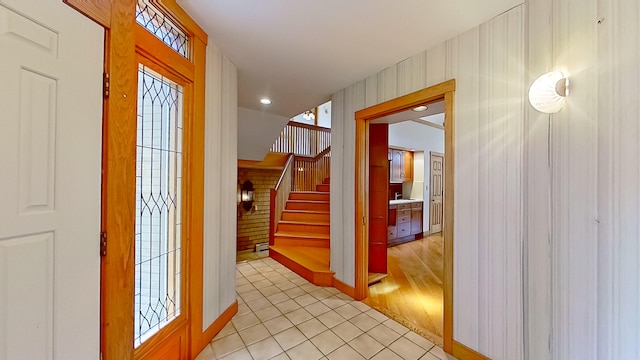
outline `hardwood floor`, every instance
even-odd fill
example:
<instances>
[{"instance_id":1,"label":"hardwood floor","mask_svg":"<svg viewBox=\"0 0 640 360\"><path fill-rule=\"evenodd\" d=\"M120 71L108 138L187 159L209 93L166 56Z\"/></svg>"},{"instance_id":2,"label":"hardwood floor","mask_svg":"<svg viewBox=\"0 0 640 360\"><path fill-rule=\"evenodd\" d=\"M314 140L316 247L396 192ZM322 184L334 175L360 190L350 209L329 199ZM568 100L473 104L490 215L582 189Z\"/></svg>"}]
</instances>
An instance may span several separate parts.
<instances>
[{"instance_id":1,"label":"hardwood floor","mask_svg":"<svg viewBox=\"0 0 640 360\"><path fill-rule=\"evenodd\" d=\"M364 302L438 344L442 346L443 308L443 241L442 232L422 239L388 248L388 276L379 282L369 287L369 296Z\"/></svg>"}]
</instances>

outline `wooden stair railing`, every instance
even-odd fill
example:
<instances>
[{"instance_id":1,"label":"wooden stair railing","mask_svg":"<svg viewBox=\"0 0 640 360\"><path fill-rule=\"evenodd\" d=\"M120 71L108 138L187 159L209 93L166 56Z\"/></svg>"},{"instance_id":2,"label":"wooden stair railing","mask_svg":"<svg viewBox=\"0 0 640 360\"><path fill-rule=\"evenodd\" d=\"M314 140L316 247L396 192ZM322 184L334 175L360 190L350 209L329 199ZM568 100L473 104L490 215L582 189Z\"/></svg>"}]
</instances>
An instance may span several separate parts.
<instances>
[{"instance_id":1,"label":"wooden stair railing","mask_svg":"<svg viewBox=\"0 0 640 360\"><path fill-rule=\"evenodd\" d=\"M290 153L294 153L295 155L310 156L315 156L331 146L331 129L292 121L290 121L285 127L270 149L271 152Z\"/></svg>"},{"instance_id":2,"label":"wooden stair railing","mask_svg":"<svg viewBox=\"0 0 640 360\"><path fill-rule=\"evenodd\" d=\"M282 173L275 187L270 190L270 207L269 240L269 245L274 245L274 236L278 222L281 218L290 194L293 189L293 169L294 155L290 153L286 162Z\"/></svg>"},{"instance_id":3,"label":"wooden stair railing","mask_svg":"<svg viewBox=\"0 0 640 360\"><path fill-rule=\"evenodd\" d=\"M331 146L330 146L315 156L302 156L296 155L294 165L295 170L293 180L293 191L315 191L317 185L322 184L323 180L330 177Z\"/></svg>"}]
</instances>

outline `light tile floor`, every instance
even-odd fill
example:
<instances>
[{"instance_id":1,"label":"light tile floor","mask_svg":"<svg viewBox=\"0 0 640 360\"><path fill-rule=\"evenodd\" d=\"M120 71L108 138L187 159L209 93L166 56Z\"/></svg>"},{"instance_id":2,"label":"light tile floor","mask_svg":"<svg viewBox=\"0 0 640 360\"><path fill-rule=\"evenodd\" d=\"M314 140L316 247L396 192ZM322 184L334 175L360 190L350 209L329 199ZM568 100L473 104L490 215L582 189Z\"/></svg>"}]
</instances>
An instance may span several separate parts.
<instances>
[{"instance_id":1,"label":"light tile floor","mask_svg":"<svg viewBox=\"0 0 640 360\"><path fill-rule=\"evenodd\" d=\"M363 359L386 360L455 360L438 346L365 304L354 300L334 288L317 287L270 258L238 263L236 273L239 310L232 320L198 356L196 360L231 359L265 360L269 359L314 360L322 359L337 360L354 360Z\"/></svg>"}]
</instances>

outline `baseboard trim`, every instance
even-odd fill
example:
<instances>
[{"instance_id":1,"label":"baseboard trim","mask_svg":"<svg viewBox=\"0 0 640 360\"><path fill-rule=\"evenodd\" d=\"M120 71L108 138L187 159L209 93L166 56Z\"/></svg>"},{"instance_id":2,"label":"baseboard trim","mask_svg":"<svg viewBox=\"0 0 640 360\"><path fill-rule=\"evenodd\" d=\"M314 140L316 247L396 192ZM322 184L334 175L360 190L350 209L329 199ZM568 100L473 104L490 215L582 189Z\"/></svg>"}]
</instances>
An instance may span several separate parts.
<instances>
[{"instance_id":1,"label":"baseboard trim","mask_svg":"<svg viewBox=\"0 0 640 360\"><path fill-rule=\"evenodd\" d=\"M203 333L201 339L202 343L198 344L198 351L194 354L192 354L194 357L202 351L224 327L228 323L230 322L233 317L238 311L238 304L237 300L223 312Z\"/></svg>"},{"instance_id":2,"label":"baseboard trim","mask_svg":"<svg viewBox=\"0 0 640 360\"><path fill-rule=\"evenodd\" d=\"M454 340L452 350L452 355L461 360L492 360L485 356Z\"/></svg>"},{"instance_id":3,"label":"baseboard trim","mask_svg":"<svg viewBox=\"0 0 640 360\"><path fill-rule=\"evenodd\" d=\"M333 282L333 287L334 287L349 296L355 299L355 288L346 284L334 277L333 276L332 284Z\"/></svg>"}]
</instances>

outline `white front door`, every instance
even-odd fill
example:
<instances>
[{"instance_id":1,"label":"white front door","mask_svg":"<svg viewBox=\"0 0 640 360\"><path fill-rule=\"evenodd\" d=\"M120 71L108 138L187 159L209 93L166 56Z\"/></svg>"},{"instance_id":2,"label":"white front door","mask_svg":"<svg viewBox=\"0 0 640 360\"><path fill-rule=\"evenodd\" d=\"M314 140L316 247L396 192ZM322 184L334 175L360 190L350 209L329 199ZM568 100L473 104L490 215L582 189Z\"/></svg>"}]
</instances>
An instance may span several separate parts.
<instances>
[{"instance_id":1,"label":"white front door","mask_svg":"<svg viewBox=\"0 0 640 360\"><path fill-rule=\"evenodd\" d=\"M102 28L58 0L0 0L0 360L30 359L37 360L86 360L99 358L100 306L100 258L99 251L101 172L102 79L104 34Z\"/></svg>"}]
</instances>

